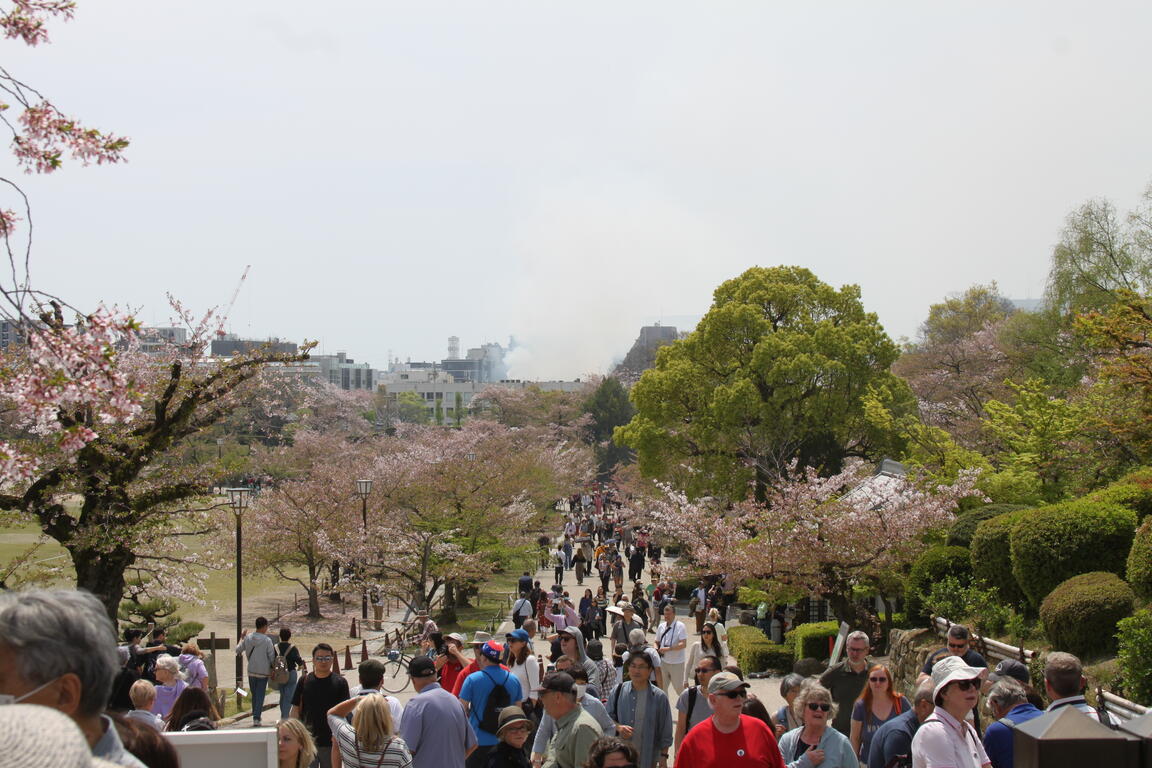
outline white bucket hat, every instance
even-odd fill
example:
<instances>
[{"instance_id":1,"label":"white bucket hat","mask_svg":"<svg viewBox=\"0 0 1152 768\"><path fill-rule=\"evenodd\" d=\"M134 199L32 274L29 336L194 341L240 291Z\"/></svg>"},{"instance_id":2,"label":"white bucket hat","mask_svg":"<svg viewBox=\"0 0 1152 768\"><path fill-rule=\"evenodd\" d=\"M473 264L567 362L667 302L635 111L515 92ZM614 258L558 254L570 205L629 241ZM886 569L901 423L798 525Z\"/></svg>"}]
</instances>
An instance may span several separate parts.
<instances>
[{"instance_id":1,"label":"white bucket hat","mask_svg":"<svg viewBox=\"0 0 1152 768\"><path fill-rule=\"evenodd\" d=\"M934 688L933 693L933 700L951 682L965 680L982 679L987 675L987 669L968 666L960 656L948 656L934 663L931 675Z\"/></svg>"},{"instance_id":2,"label":"white bucket hat","mask_svg":"<svg viewBox=\"0 0 1152 768\"><path fill-rule=\"evenodd\" d=\"M57 710L42 706L26 704L0 706L0 768L115 768L114 764L92 756L87 740L74 721Z\"/></svg>"}]
</instances>

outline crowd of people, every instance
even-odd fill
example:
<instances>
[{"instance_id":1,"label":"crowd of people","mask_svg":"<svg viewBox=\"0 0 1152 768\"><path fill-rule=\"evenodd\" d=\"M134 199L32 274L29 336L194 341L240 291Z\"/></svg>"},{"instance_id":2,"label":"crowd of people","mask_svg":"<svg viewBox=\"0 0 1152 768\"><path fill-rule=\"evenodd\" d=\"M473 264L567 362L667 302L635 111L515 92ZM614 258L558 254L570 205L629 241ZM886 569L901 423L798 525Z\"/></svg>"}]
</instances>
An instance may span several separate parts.
<instances>
[{"instance_id":1,"label":"crowd of people","mask_svg":"<svg viewBox=\"0 0 1152 768\"><path fill-rule=\"evenodd\" d=\"M1082 664L1070 653L1050 653L1044 669L1044 695L1032 689L1027 666L1007 659L990 671L964 626L952 626L945 645L927 658L910 701L897 690L891 668L869 657L870 637L859 631L846 637L846 658L816 677L786 676L779 685L785 705L770 713L729 658L724 621L735 587L725 575L703 581L688 592L686 617L697 619L691 631L678 612L677 585L660 574L660 550L649 530L633 526L596 493L566 499L564 528L557 536L555 582L546 589L525 572L503 642L486 632L442 634L428 614L419 614L421 651L406 669L417 695L405 704L381 690L386 665L374 658L360 664L355 688L339 672L333 647L318 642L306 660L284 627L275 641L265 618L243 633L235 651L246 658L254 727L260 727L268 684L280 688L279 768L612 768L666 768L674 762L684 768L771 766L775 768L931 768L1012 768L1014 727L1048 711L1070 707L1108 725L1108 715L1085 702ZM220 717L212 700L203 656L195 643L170 644L164 629L126 631L121 645L102 603L80 590L0 592L0 702L25 706L0 707L2 718L39 719L43 728L70 731L58 737L61 746L85 743L94 765L178 768L179 758L164 733L215 729ZM563 583L572 574L578 585L594 571L614 582L613 600L588 588L576 604ZM32 725L0 721L17 743ZM978 702L984 693L994 720L982 730ZM632 587L627 596L616 576L627 561ZM536 654L537 643L547 642L547 653Z\"/></svg>"}]
</instances>

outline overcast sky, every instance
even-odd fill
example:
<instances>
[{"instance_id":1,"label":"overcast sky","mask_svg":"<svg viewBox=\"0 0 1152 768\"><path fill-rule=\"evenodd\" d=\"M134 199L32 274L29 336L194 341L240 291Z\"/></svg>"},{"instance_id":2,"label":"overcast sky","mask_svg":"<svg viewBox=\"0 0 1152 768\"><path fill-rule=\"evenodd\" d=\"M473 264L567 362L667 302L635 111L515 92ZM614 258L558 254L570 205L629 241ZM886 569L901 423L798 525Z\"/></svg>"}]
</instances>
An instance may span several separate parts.
<instances>
[{"instance_id":1,"label":"overcast sky","mask_svg":"<svg viewBox=\"0 0 1152 768\"><path fill-rule=\"evenodd\" d=\"M1107 197L1127 211L1152 178L1151 5L1145 2L554 2L372 2L81 0L74 22L53 28L53 45L32 49L4 40L2 65L87 123L131 137L129 164L20 179L34 202L34 283L84 307L102 301L138 308L145 323L166 323L166 291L199 310L227 303L246 264L253 266L231 316L235 333L305 339L383 368L388 356L440 359L452 334L466 347L515 336L523 346L511 374L525 378L567 378L603 371L629 348L641 324L702 316L717 285L753 265L802 264L830 284L856 283L893 338L914 335L930 304L978 282L996 281L1014 299L1040 296L1051 250L1067 213L1091 197Z\"/></svg>"}]
</instances>

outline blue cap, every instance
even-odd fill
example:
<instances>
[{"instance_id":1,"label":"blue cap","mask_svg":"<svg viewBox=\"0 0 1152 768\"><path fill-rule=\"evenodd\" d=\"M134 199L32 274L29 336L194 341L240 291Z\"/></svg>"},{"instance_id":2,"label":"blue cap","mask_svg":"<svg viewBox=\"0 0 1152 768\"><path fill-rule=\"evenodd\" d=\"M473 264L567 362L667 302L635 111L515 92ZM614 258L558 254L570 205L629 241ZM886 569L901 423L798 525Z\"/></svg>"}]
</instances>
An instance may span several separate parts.
<instances>
[{"instance_id":1,"label":"blue cap","mask_svg":"<svg viewBox=\"0 0 1152 768\"><path fill-rule=\"evenodd\" d=\"M506 634L506 639L511 640L515 640L527 642L530 642L531 639L528 633L522 629L516 629Z\"/></svg>"}]
</instances>

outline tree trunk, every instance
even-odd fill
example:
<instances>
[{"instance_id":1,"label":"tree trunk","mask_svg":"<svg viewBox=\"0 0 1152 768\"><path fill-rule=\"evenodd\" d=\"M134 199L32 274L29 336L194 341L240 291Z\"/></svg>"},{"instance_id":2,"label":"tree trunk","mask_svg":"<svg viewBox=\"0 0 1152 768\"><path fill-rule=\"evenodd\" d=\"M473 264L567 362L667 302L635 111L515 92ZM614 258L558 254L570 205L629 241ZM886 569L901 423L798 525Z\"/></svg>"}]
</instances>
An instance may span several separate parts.
<instances>
[{"instance_id":1,"label":"tree trunk","mask_svg":"<svg viewBox=\"0 0 1152 768\"><path fill-rule=\"evenodd\" d=\"M117 547L108 552L69 543L68 548L77 576L77 588L91 592L101 601L115 628L117 620L118 609L125 593L125 571L135 562L135 554L127 548Z\"/></svg>"},{"instance_id":2,"label":"tree trunk","mask_svg":"<svg viewBox=\"0 0 1152 768\"><path fill-rule=\"evenodd\" d=\"M317 619L323 618L321 613L319 597L320 591L314 581L306 590L308 598L308 618Z\"/></svg>"},{"instance_id":3,"label":"tree trunk","mask_svg":"<svg viewBox=\"0 0 1152 768\"><path fill-rule=\"evenodd\" d=\"M874 613L859 606L850 596L850 591L847 595L839 593L828 593L824 597L828 600L833 613L838 620L846 623L854 630L864 631L871 638L876 638L879 625L877 617Z\"/></svg>"}]
</instances>

